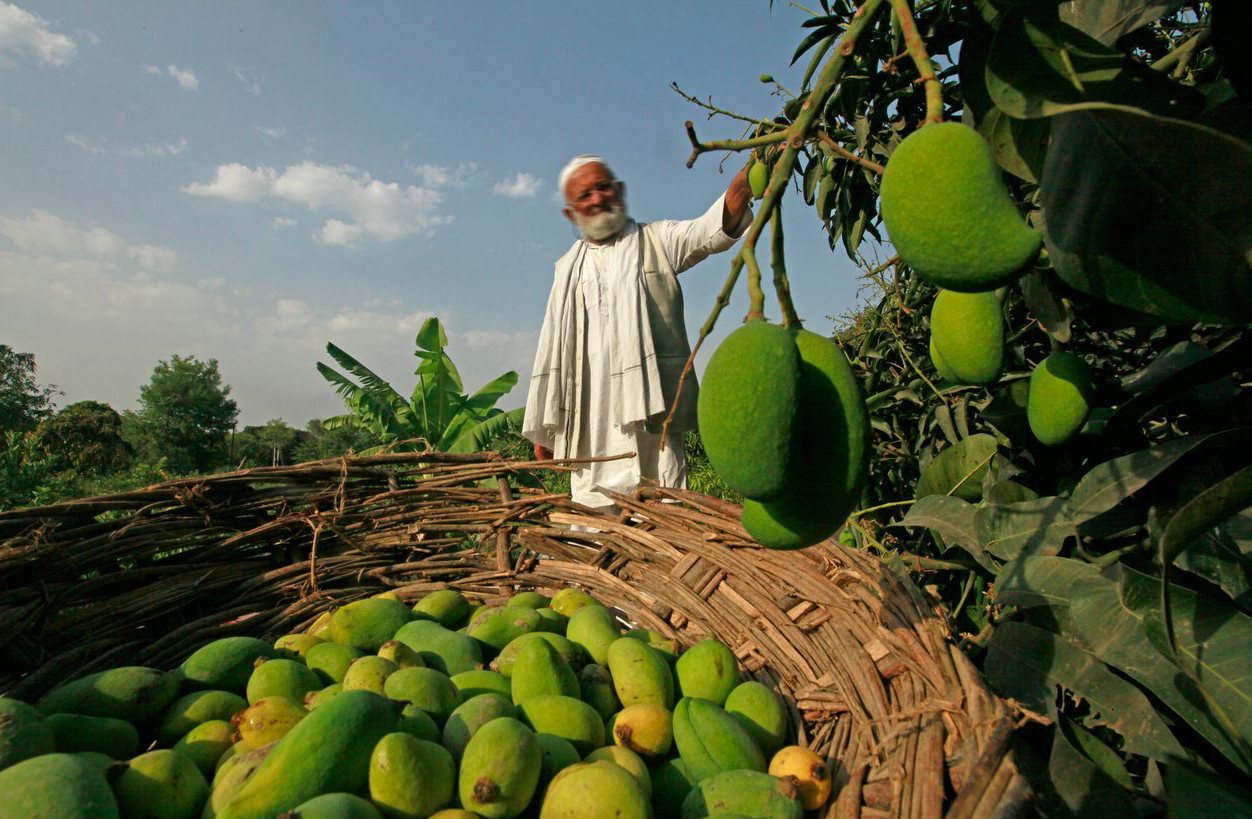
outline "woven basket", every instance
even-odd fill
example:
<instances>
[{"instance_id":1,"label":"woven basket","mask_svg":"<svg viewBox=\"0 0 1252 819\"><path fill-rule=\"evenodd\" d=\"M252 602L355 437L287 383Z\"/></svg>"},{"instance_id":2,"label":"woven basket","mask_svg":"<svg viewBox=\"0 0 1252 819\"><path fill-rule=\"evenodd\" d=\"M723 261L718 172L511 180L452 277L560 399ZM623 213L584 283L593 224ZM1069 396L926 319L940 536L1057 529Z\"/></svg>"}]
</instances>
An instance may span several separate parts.
<instances>
[{"instance_id":1,"label":"woven basket","mask_svg":"<svg viewBox=\"0 0 1252 819\"><path fill-rule=\"evenodd\" d=\"M613 518L578 507L566 496L510 488L507 475L537 465L432 453L342 459L175 481L134 492L0 514L0 692L28 700L71 678L108 667L133 664L172 668L197 647L222 636L248 634L270 639L306 627L319 612L393 587L405 601L445 585L494 600L521 590L581 586L634 622L690 644L712 634L733 648L746 674L778 690L790 708L796 740L830 759L837 796L817 816L847 818L965 819L1015 815L1031 798L1010 747L1014 724L1009 707L991 694L911 581L893 573L872 557L830 541L796 553L755 548L738 522L738 508L698 494L658 489L617 498L623 513Z\"/></svg>"}]
</instances>

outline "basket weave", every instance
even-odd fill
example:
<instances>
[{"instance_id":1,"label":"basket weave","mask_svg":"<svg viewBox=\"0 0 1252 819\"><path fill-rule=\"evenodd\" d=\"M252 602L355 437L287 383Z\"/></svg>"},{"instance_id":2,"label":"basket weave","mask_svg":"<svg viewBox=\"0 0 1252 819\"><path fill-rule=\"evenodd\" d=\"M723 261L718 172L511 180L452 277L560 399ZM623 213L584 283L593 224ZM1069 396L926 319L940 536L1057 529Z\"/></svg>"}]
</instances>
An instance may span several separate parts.
<instances>
[{"instance_id":1,"label":"basket weave","mask_svg":"<svg viewBox=\"0 0 1252 819\"><path fill-rule=\"evenodd\" d=\"M873 557L830 541L795 553L755 548L738 522L738 507L694 493L656 489L617 499L623 513L613 518L578 507L566 496L508 488L507 475L536 465L432 453L342 459L169 482L140 491L0 514L0 693L31 700L57 684L102 668L132 664L173 668L192 650L223 635L248 634L270 639L303 628L325 609L393 587L405 601L445 585L494 600L521 590L581 586L634 621L688 644L712 634L734 649L746 674L778 690L790 708L796 739L830 760L837 795L818 816L842 819L985 819L1018 814L1031 795L1010 748L1014 719L1007 705L992 695L909 579L892 573Z\"/></svg>"}]
</instances>

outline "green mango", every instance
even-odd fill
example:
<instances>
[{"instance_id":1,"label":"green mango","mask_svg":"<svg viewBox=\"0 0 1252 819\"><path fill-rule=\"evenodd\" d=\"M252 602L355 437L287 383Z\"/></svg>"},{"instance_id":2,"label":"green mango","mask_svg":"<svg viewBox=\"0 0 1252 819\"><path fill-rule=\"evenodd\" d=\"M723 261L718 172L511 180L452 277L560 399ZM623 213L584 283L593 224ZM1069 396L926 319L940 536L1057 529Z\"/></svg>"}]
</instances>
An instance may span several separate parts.
<instances>
[{"instance_id":1,"label":"green mango","mask_svg":"<svg viewBox=\"0 0 1252 819\"><path fill-rule=\"evenodd\" d=\"M953 378L947 379L957 384L983 385L997 381L1002 367L1004 344L1004 323L999 299L993 291L965 293L941 289L935 298L930 317L930 343Z\"/></svg>"},{"instance_id":2,"label":"green mango","mask_svg":"<svg viewBox=\"0 0 1252 819\"><path fill-rule=\"evenodd\" d=\"M304 702L305 708L310 711L329 700L329 699L343 691L343 687L341 683L333 683L317 691L311 692L306 695Z\"/></svg>"},{"instance_id":3,"label":"green mango","mask_svg":"<svg viewBox=\"0 0 1252 819\"><path fill-rule=\"evenodd\" d=\"M680 806L698 781L687 764L681 757L670 757L661 760L650 767L650 777L653 787L651 800L655 819L678 819Z\"/></svg>"},{"instance_id":4,"label":"green mango","mask_svg":"<svg viewBox=\"0 0 1252 819\"><path fill-rule=\"evenodd\" d=\"M305 633L297 633L281 636L272 644L284 659L303 659L311 647L325 641L320 637Z\"/></svg>"},{"instance_id":5,"label":"green mango","mask_svg":"<svg viewBox=\"0 0 1252 819\"><path fill-rule=\"evenodd\" d=\"M419 739L437 742L441 741L441 730L429 713L412 704L405 704L395 727L396 731L408 733Z\"/></svg>"},{"instance_id":6,"label":"green mango","mask_svg":"<svg viewBox=\"0 0 1252 819\"><path fill-rule=\"evenodd\" d=\"M579 699L561 695L538 695L517 704L523 722L537 733L549 733L569 740L581 754L585 754L605 744L605 724L593 708Z\"/></svg>"},{"instance_id":7,"label":"green mango","mask_svg":"<svg viewBox=\"0 0 1252 819\"><path fill-rule=\"evenodd\" d=\"M110 717L141 724L159 713L176 697L182 681L180 675L142 666L129 666L109 669L79 678L52 690L37 700L36 707L45 714L62 713L74 713L99 717Z\"/></svg>"},{"instance_id":8,"label":"green mango","mask_svg":"<svg viewBox=\"0 0 1252 819\"><path fill-rule=\"evenodd\" d=\"M741 814L759 819L804 819L804 810L794 784L755 770L730 770L703 779L692 789L682 803L679 814L680 819L696 819L728 813Z\"/></svg>"},{"instance_id":9,"label":"green mango","mask_svg":"<svg viewBox=\"0 0 1252 819\"><path fill-rule=\"evenodd\" d=\"M490 721L500 717L517 717L517 710L513 703L505 697L494 693L487 693L466 700L453 711L444 724L441 738L443 746L450 751L454 759L459 762L469 741L477 730Z\"/></svg>"},{"instance_id":10,"label":"green mango","mask_svg":"<svg viewBox=\"0 0 1252 819\"><path fill-rule=\"evenodd\" d=\"M182 753L189 757L205 777L212 777L216 764L226 750L232 747L232 736L234 729L227 720L211 720L198 724L174 744L173 749Z\"/></svg>"},{"instance_id":11,"label":"green mango","mask_svg":"<svg viewBox=\"0 0 1252 819\"><path fill-rule=\"evenodd\" d=\"M950 367L946 363L936 345L935 339L932 333L929 339L928 344L929 356L932 363L940 380L955 384L961 383L961 377Z\"/></svg>"},{"instance_id":12,"label":"green mango","mask_svg":"<svg viewBox=\"0 0 1252 819\"><path fill-rule=\"evenodd\" d=\"M726 712L736 719L754 739L766 758L770 758L787 743L788 716L784 706L773 690L758 681L746 681L735 687L730 693L724 705Z\"/></svg>"},{"instance_id":13,"label":"green mango","mask_svg":"<svg viewBox=\"0 0 1252 819\"><path fill-rule=\"evenodd\" d=\"M192 759L179 751L167 749L157 749L142 754L110 770L111 782L122 819L192 819L199 816L209 794L208 785L203 774Z\"/></svg>"},{"instance_id":14,"label":"green mango","mask_svg":"<svg viewBox=\"0 0 1252 819\"><path fill-rule=\"evenodd\" d=\"M416 706L427 712L434 720L437 725L442 726L450 715L461 703L461 696L459 691L447 675L432 668L409 668L399 670L389 676L384 683L385 695L390 699L408 703Z\"/></svg>"},{"instance_id":15,"label":"green mango","mask_svg":"<svg viewBox=\"0 0 1252 819\"><path fill-rule=\"evenodd\" d=\"M494 671L482 669L462 672L451 676L450 679L459 690L463 702L475 696L486 693L497 693L507 698L511 696L511 683L507 675Z\"/></svg>"},{"instance_id":16,"label":"green mango","mask_svg":"<svg viewBox=\"0 0 1252 819\"><path fill-rule=\"evenodd\" d=\"M579 672L580 699L592 706L602 718L607 721L621 708L614 686L613 679L607 667L591 662Z\"/></svg>"},{"instance_id":17,"label":"green mango","mask_svg":"<svg viewBox=\"0 0 1252 819\"><path fill-rule=\"evenodd\" d=\"M247 708L248 702L241 696L225 690L199 690L187 694L175 700L161 713L155 728L155 736L160 745L168 747L197 725L210 720L230 720L233 715Z\"/></svg>"},{"instance_id":18,"label":"green mango","mask_svg":"<svg viewBox=\"0 0 1252 819\"><path fill-rule=\"evenodd\" d=\"M568 623L568 618L550 607L536 609L536 612L539 616L539 622L536 628L538 632L564 634Z\"/></svg>"},{"instance_id":19,"label":"green mango","mask_svg":"<svg viewBox=\"0 0 1252 819\"><path fill-rule=\"evenodd\" d=\"M606 760L623 768L636 778L637 782L647 798L650 799L652 788L650 773L647 765L637 753L625 747L617 745L607 745L589 752L584 759L585 763Z\"/></svg>"},{"instance_id":20,"label":"green mango","mask_svg":"<svg viewBox=\"0 0 1252 819\"><path fill-rule=\"evenodd\" d=\"M886 165L880 183L880 210L889 238L902 260L927 280L945 289L967 292L991 291L1014 280L1033 263L1042 245L1041 234L1025 224L1008 194L991 148L973 128L957 122L929 124L911 133L897 146Z\"/></svg>"},{"instance_id":21,"label":"green mango","mask_svg":"<svg viewBox=\"0 0 1252 819\"><path fill-rule=\"evenodd\" d=\"M529 643L538 640L548 642L566 661L576 672L590 660L588 654L582 647L574 643L561 634L543 631L537 631L518 636L507 644L490 664L491 669L507 677L511 675L519 652Z\"/></svg>"},{"instance_id":22,"label":"green mango","mask_svg":"<svg viewBox=\"0 0 1252 819\"><path fill-rule=\"evenodd\" d=\"M261 698L244 710L233 717L231 723L239 733L237 741L243 749L254 749L278 740L287 734L290 730L307 716L309 712L301 703L282 695L273 695Z\"/></svg>"},{"instance_id":23,"label":"green mango","mask_svg":"<svg viewBox=\"0 0 1252 819\"><path fill-rule=\"evenodd\" d=\"M399 668L412 667L425 667L426 663L416 651L400 641L392 639L384 643L377 652L377 656L393 663Z\"/></svg>"},{"instance_id":24,"label":"green mango","mask_svg":"<svg viewBox=\"0 0 1252 819\"><path fill-rule=\"evenodd\" d=\"M471 611L471 604L460 592L450 589L442 589L431 592L414 604L412 611L415 616L434 620L445 627L454 628L469 616Z\"/></svg>"},{"instance_id":25,"label":"green mango","mask_svg":"<svg viewBox=\"0 0 1252 819\"><path fill-rule=\"evenodd\" d=\"M93 751L105 754L116 760L126 759L138 753L140 749L139 733L133 724L124 720L106 717L95 717L77 714L59 713L48 715L47 720L55 736L55 751L65 753Z\"/></svg>"},{"instance_id":26,"label":"green mango","mask_svg":"<svg viewBox=\"0 0 1252 819\"><path fill-rule=\"evenodd\" d=\"M538 819L651 819L651 808L649 800L638 780L632 773L614 762L600 760L568 766L554 778L545 793Z\"/></svg>"},{"instance_id":27,"label":"green mango","mask_svg":"<svg viewBox=\"0 0 1252 819\"><path fill-rule=\"evenodd\" d=\"M1031 373L1027 403L1027 420L1032 433L1042 443L1048 446L1058 446L1066 442L1081 429L1089 413L1095 390L1093 372L1085 361L1072 353L1057 351L1045 358Z\"/></svg>"},{"instance_id":28,"label":"green mango","mask_svg":"<svg viewBox=\"0 0 1252 819\"><path fill-rule=\"evenodd\" d=\"M332 616L329 629L329 636L333 641L349 645L368 653L376 653L381 645L392 638L398 630L412 619L412 613L408 606L389 598L374 597L352 602L337 609Z\"/></svg>"},{"instance_id":29,"label":"green mango","mask_svg":"<svg viewBox=\"0 0 1252 819\"><path fill-rule=\"evenodd\" d=\"M708 638L698 642L685 651L674 666L679 688L679 696L699 698L710 701L720 706L740 680L738 662L729 647L716 639Z\"/></svg>"},{"instance_id":30,"label":"green mango","mask_svg":"<svg viewBox=\"0 0 1252 819\"><path fill-rule=\"evenodd\" d=\"M680 647L676 639L669 638L659 632L644 628L635 628L625 632L622 636L642 640L664 657L668 663L672 665L680 654Z\"/></svg>"},{"instance_id":31,"label":"green mango","mask_svg":"<svg viewBox=\"0 0 1252 819\"><path fill-rule=\"evenodd\" d=\"M584 590L572 587L566 587L555 592L549 603L549 608L567 618L571 617L575 611L586 606L598 606L602 605L596 598Z\"/></svg>"},{"instance_id":32,"label":"green mango","mask_svg":"<svg viewBox=\"0 0 1252 819\"><path fill-rule=\"evenodd\" d=\"M757 161L750 166L748 173L748 180L753 199L760 200L763 196L768 184L770 173L769 167L765 162Z\"/></svg>"},{"instance_id":33,"label":"green mango","mask_svg":"<svg viewBox=\"0 0 1252 819\"><path fill-rule=\"evenodd\" d=\"M252 637L236 636L217 639L199 648L186 658L180 667L184 681L184 687L189 690L204 689L220 689L243 695L252 672L258 659L274 659L280 656L279 650L264 641Z\"/></svg>"},{"instance_id":34,"label":"green mango","mask_svg":"<svg viewBox=\"0 0 1252 819\"><path fill-rule=\"evenodd\" d=\"M405 625L393 637L414 649L428 666L451 676L466 671L483 668L482 644L467 635L452 631L433 621L414 620Z\"/></svg>"},{"instance_id":35,"label":"green mango","mask_svg":"<svg viewBox=\"0 0 1252 819\"><path fill-rule=\"evenodd\" d=\"M236 747L234 752L219 762L210 784L210 794L202 813L202 819L214 819L226 804L230 802L251 779L277 745L277 741L249 751Z\"/></svg>"},{"instance_id":36,"label":"green mango","mask_svg":"<svg viewBox=\"0 0 1252 819\"><path fill-rule=\"evenodd\" d=\"M458 779L458 793L463 807L486 819L510 819L523 811L535 793L542 767L542 751L533 731L517 720L509 717L500 717L481 726L468 743L463 754Z\"/></svg>"},{"instance_id":37,"label":"green mango","mask_svg":"<svg viewBox=\"0 0 1252 819\"><path fill-rule=\"evenodd\" d=\"M565 633L569 641L579 646L591 657L592 661L600 665L606 665L609 646L621 636L621 629L612 610L599 605L581 607L571 616Z\"/></svg>"},{"instance_id":38,"label":"green mango","mask_svg":"<svg viewBox=\"0 0 1252 819\"><path fill-rule=\"evenodd\" d=\"M685 697L678 702L673 713L673 735L680 755L698 782L723 771L744 769L765 772L766 760L750 734L732 717L716 704L704 699Z\"/></svg>"},{"instance_id":39,"label":"green mango","mask_svg":"<svg viewBox=\"0 0 1252 819\"><path fill-rule=\"evenodd\" d=\"M119 808L103 769L93 761L74 754L48 753L26 759L0 771L0 819L115 819L119 819Z\"/></svg>"},{"instance_id":40,"label":"green mango","mask_svg":"<svg viewBox=\"0 0 1252 819\"><path fill-rule=\"evenodd\" d=\"M451 804L455 795L457 778L456 763L447 749L437 743L418 739L407 733L392 733L383 737L374 748L370 758L368 782L370 800L389 817L397 819L421 819Z\"/></svg>"},{"instance_id":41,"label":"green mango","mask_svg":"<svg viewBox=\"0 0 1252 819\"><path fill-rule=\"evenodd\" d=\"M354 793L367 783L370 754L377 742L394 728L397 716L395 706L385 698L368 691L357 690L343 692L313 711L282 738L252 775L216 815L222 819L269 819L319 794L338 791Z\"/></svg>"},{"instance_id":42,"label":"green mango","mask_svg":"<svg viewBox=\"0 0 1252 819\"><path fill-rule=\"evenodd\" d=\"M554 694L577 697L580 692L578 677L569 664L550 643L543 639L529 641L517 654L511 677L511 697L514 702L520 703L533 696L545 694Z\"/></svg>"},{"instance_id":43,"label":"green mango","mask_svg":"<svg viewBox=\"0 0 1252 819\"><path fill-rule=\"evenodd\" d=\"M316 673L301 662L283 659L274 659L262 662L255 669L248 682L246 689L246 699L251 705L263 698L273 696L282 696L301 703L309 692L320 690L324 685L321 679Z\"/></svg>"},{"instance_id":44,"label":"green mango","mask_svg":"<svg viewBox=\"0 0 1252 819\"><path fill-rule=\"evenodd\" d=\"M397 663L376 655L367 655L353 661L345 673L342 684L344 690L364 689L380 694L384 693L385 680L400 667ZM420 666L410 666L425 668L424 664Z\"/></svg>"},{"instance_id":45,"label":"green mango","mask_svg":"<svg viewBox=\"0 0 1252 819\"><path fill-rule=\"evenodd\" d=\"M650 703L669 709L674 705L674 678L669 665L660 653L645 642L631 637L621 637L609 646L606 659L617 697L624 707L639 703Z\"/></svg>"},{"instance_id":46,"label":"green mango","mask_svg":"<svg viewBox=\"0 0 1252 819\"><path fill-rule=\"evenodd\" d=\"M580 762L581 758L576 748L567 740L552 734L542 733L536 733L535 737L540 746L542 754L541 772L537 792L541 792L561 770Z\"/></svg>"},{"instance_id":47,"label":"green mango","mask_svg":"<svg viewBox=\"0 0 1252 819\"><path fill-rule=\"evenodd\" d=\"M551 599L537 591L529 590L516 593L506 601L506 606L520 606L535 609L545 608L550 605Z\"/></svg>"},{"instance_id":48,"label":"green mango","mask_svg":"<svg viewBox=\"0 0 1252 819\"><path fill-rule=\"evenodd\" d=\"M305 658L306 666L317 674L324 684L341 684L348 669L354 660L367 655L361 649L335 642L327 641L310 648Z\"/></svg>"},{"instance_id":49,"label":"green mango","mask_svg":"<svg viewBox=\"0 0 1252 819\"><path fill-rule=\"evenodd\" d=\"M32 757L52 753L55 749L54 732L43 713L28 703L12 698L0 697L0 770Z\"/></svg>"},{"instance_id":50,"label":"green mango","mask_svg":"<svg viewBox=\"0 0 1252 819\"><path fill-rule=\"evenodd\" d=\"M383 815L373 802L356 795L345 793L329 793L320 795L300 804L294 809L295 819L383 819Z\"/></svg>"},{"instance_id":51,"label":"green mango","mask_svg":"<svg viewBox=\"0 0 1252 819\"><path fill-rule=\"evenodd\" d=\"M507 606L488 610L470 623L467 634L497 652L518 636L536 631L539 623L539 616L533 608L514 606Z\"/></svg>"}]
</instances>

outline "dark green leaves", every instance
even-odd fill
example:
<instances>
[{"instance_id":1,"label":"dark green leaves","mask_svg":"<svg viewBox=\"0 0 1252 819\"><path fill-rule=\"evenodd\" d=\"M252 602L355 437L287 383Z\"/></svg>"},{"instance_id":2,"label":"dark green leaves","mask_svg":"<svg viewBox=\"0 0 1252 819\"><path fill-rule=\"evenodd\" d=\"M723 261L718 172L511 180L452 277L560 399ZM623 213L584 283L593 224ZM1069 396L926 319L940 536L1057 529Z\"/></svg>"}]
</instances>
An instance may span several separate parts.
<instances>
[{"instance_id":1,"label":"dark green leaves","mask_svg":"<svg viewBox=\"0 0 1252 819\"><path fill-rule=\"evenodd\" d=\"M923 470L915 491L919 498L934 494L951 495L970 501L977 501L982 496L982 480L997 449L995 436L979 432L940 452Z\"/></svg>"},{"instance_id":2,"label":"dark green leaves","mask_svg":"<svg viewBox=\"0 0 1252 819\"><path fill-rule=\"evenodd\" d=\"M1061 21L1082 31L1104 44L1111 45L1120 37L1177 9L1183 5L1183 0L1069 0L1060 4L1059 15Z\"/></svg>"},{"instance_id":3,"label":"dark green leaves","mask_svg":"<svg viewBox=\"0 0 1252 819\"><path fill-rule=\"evenodd\" d=\"M984 549L1002 560L1011 560L1026 555L1054 555L1060 552L1066 539L1077 535L1074 522L1067 512L1065 497L1047 497L999 506L990 504L978 510L976 515L979 539Z\"/></svg>"}]
</instances>

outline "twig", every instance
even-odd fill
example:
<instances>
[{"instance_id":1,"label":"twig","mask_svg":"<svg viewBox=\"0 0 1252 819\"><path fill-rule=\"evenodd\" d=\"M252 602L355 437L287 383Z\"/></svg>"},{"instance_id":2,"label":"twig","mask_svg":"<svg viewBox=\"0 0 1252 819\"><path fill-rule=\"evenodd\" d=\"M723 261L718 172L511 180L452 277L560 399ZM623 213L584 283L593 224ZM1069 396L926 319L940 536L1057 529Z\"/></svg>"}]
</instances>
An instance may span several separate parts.
<instances>
[{"instance_id":1,"label":"twig","mask_svg":"<svg viewBox=\"0 0 1252 819\"><path fill-rule=\"evenodd\" d=\"M935 74L934 66L926 50L907 0L889 0L896 15L909 54L919 72L919 81L924 84L926 100L926 115L924 123L935 123L943 121L943 106L942 85Z\"/></svg>"},{"instance_id":2,"label":"twig","mask_svg":"<svg viewBox=\"0 0 1252 819\"><path fill-rule=\"evenodd\" d=\"M744 150L784 142L787 137L787 132L778 132L750 138L735 140L723 140L706 143L701 143L695 132L693 123L688 120L685 124L685 129L689 140L692 146L692 152L687 161L686 167L692 168L700 154L713 151L731 151Z\"/></svg>"},{"instance_id":3,"label":"twig","mask_svg":"<svg viewBox=\"0 0 1252 819\"><path fill-rule=\"evenodd\" d=\"M774 274L774 285L782 314L784 326L800 326L801 322L796 312L791 298L789 282L786 270L784 242L784 232L781 212L782 208L781 199L776 203L771 219L771 264Z\"/></svg>"},{"instance_id":4,"label":"twig","mask_svg":"<svg viewBox=\"0 0 1252 819\"><path fill-rule=\"evenodd\" d=\"M879 175L883 173L884 167L845 148L823 131L818 131L817 136L822 143L840 156L870 170Z\"/></svg>"},{"instance_id":5,"label":"twig","mask_svg":"<svg viewBox=\"0 0 1252 819\"><path fill-rule=\"evenodd\" d=\"M1205 27L1165 55L1151 64L1151 68L1157 71L1166 72L1178 65L1181 70L1185 71L1186 66L1196 51L1206 46L1211 39L1211 28Z\"/></svg>"},{"instance_id":6,"label":"twig","mask_svg":"<svg viewBox=\"0 0 1252 819\"><path fill-rule=\"evenodd\" d=\"M778 124L767 120L762 120L749 117L715 106L711 102L706 102L688 94L680 89L676 82L672 82L670 87L677 93L688 101L711 112L710 116L718 114L734 119L763 126L778 127Z\"/></svg>"}]
</instances>

